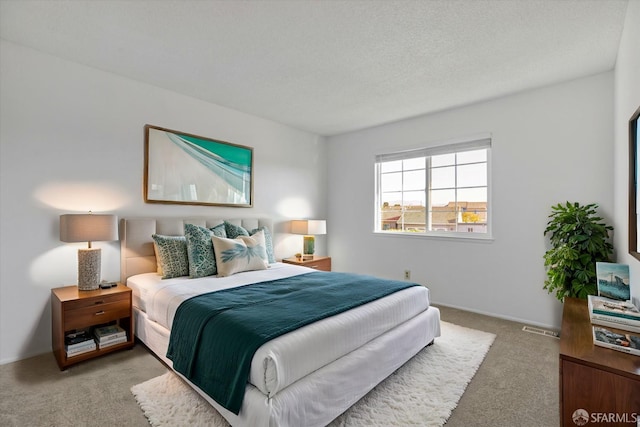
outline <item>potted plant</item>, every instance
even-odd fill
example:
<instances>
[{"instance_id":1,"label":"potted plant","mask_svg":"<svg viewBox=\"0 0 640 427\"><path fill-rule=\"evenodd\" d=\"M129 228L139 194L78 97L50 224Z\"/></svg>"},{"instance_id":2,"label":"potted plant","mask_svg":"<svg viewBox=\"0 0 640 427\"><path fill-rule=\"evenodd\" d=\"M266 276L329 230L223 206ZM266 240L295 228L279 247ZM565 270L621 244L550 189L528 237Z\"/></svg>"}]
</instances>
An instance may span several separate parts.
<instances>
[{"instance_id":1,"label":"potted plant","mask_svg":"<svg viewBox=\"0 0 640 427\"><path fill-rule=\"evenodd\" d=\"M552 214L545 230L544 235L550 234L551 249L544 254L545 266L547 270L547 276L544 287L549 293L555 292L555 296L562 301L566 296L586 299L589 294L596 295L596 262L609 262L614 247L609 240L609 231L614 228L605 224L596 212L598 205L594 204L581 205L577 203L566 202L565 206L561 204L552 207Z\"/></svg>"}]
</instances>

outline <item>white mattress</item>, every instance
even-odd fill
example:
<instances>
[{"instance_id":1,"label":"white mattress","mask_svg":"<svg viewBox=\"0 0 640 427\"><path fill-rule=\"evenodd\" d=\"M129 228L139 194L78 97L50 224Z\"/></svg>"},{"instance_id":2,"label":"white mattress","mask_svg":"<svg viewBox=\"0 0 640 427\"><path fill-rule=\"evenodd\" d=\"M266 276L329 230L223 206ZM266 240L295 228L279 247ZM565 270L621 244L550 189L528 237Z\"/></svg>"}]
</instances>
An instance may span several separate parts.
<instances>
[{"instance_id":1,"label":"white mattress","mask_svg":"<svg viewBox=\"0 0 640 427\"><path fill-rule=\"evenodd\" d=\"M429 291L426 287L416 286L395 293L386 297L304 327L270 341L258 349L252 361L249 382L265 395L272 397L298 380L342 357L405 322L415 317L429 308ZM196 279L179 278L162 280L155 272L134 276L128 279L127 285L133 288L135 305L146 313L147 318L169 330L177 307L186 299L199 294L259 282L292 276L314 271L304 267L280 263L275 263L267 270L242 273L222 278L212 277Z\"/></svg>"}]
</instances>

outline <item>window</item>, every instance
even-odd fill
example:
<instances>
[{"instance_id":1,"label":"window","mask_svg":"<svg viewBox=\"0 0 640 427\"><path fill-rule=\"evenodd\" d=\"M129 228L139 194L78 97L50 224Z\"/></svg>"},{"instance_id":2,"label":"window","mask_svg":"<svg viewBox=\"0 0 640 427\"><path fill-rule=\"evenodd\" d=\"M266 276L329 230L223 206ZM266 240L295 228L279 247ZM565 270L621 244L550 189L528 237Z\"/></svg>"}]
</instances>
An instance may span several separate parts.
<instances>
[{"instance_id":1,"label":"window","mask_svg":"<svg viewBox=\"0 0 640 427\"><path fill-rule=\"evenodd\" d=\"M490 235L489 176L491 139L488 136L435 147L377 155L375 163L376 175L376 232L405 233L486 238Z\"/></svg>"}]
</instances>

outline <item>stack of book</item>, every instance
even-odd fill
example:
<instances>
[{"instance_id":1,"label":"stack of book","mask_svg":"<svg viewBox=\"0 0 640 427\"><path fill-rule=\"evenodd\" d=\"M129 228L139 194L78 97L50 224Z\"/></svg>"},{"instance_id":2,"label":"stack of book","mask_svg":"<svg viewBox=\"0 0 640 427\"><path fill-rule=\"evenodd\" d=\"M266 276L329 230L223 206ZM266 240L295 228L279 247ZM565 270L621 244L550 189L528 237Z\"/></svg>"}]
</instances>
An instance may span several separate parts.
<instances>
[{"instance_id":1,"label":"stack of book","mask_svg":"<svg viewBox=\"0 0 640 427\"><path fill-rule=\"evenodd\" d=\"M628 265L609 263L596 263L598 296L588 295L588 304L590 319L593 326L594 344L600 346L640 356L640 310L632 302L630 292L629 270Z\"/></svg>"},{"instance_id":2,"label":"stack of book","mask_svg":"<svg viewBox=\"0 0 640 427\"><path fill-rule=\"evenodd\" d=\"M91 334L86 331L82 330L83 331L72 332L65 335L65 349L67 357L71 357L75 356L92 351L96 350L96 343Z\"/></svg>"},{"instance_id":3,"label":"stack of book","mask_svg":"<svg viewBox=\"0 0 640 427\"><path fill-rule=\"evenodd\" d=\"M94 335L99 349L103 349L108 347L122 343L127 342L127 336L126 331L117 325L108 325L94 328Z\"/></svg>"},{"instance_id":4,"label":"stack of book","mask_svg":"<svg viewBox=\"0 0 640 427\"><path fill-rule=\"evenodd\" d=\"M621 329L633 332L640 333L640 312L631 301L619 301L597 296L589 295L588 302L591 319L591 323L607 327Z\"/></svg>"}]
</instances>

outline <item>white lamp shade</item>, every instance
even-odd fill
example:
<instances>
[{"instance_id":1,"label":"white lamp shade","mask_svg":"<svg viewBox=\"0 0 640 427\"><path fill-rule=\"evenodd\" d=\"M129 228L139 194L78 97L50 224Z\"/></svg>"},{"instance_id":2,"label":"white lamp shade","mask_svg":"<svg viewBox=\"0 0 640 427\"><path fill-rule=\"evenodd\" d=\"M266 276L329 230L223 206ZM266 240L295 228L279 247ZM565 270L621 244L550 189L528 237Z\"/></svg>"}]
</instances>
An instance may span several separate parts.
<instances>
[{"instance_id":1,"label":"white lamp shade","mask_svg":"<svg viewBox=\"0 0 640 427\"><path fill-rule=\"evenodd\" d=\"M60 240L64 242L78 242L109 241L118 240L117 216L105 214L66 214L60 216Z\"/></svg>"},{"instance_id":2,"label":"white lamp shade","mask_svg":"<svg viewBox=\"0 0 640 427\"><path fill-rule=\"evenodd\" d=\"M291 223L291 231L293 234L312 235L321 235L326 234L326 220L293 220Z\"/></svg>"}]
</instances>

